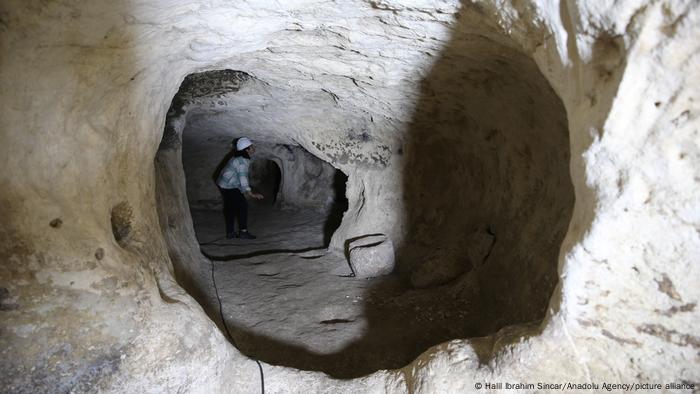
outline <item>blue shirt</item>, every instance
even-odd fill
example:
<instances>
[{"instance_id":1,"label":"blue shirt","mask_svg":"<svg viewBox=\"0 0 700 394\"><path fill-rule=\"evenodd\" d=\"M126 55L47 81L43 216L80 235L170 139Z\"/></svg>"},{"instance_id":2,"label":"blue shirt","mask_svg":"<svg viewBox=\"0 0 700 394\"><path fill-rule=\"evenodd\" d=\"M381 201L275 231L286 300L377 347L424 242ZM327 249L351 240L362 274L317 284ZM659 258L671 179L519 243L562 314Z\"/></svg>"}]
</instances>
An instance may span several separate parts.
<instances>
[{"instance_id":1,"label":"blue shirt","mask_svg":"<svg viewBox=\"0 0 700 394\"><path fill-rule=\"evenodd\" d=\"M250 162L250 160L241 156L230 159L221 172L217 180L217 185L222 188L227 189L238 189L242 192L250 192L251 188L249 185L248 177Z\"/></svg>"}]
</instances>

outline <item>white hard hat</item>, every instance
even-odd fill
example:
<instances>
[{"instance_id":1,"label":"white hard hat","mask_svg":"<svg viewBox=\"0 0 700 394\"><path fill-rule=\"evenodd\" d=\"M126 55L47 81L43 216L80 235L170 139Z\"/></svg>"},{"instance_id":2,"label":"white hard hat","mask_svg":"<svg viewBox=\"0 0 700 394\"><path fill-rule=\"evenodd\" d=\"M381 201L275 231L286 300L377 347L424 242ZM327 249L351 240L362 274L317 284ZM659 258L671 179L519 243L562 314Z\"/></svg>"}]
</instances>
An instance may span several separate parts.
<instances>
[{"instance_id":1,"label":"white hard hat","mask_svg":"<svg viewBox=\"0 0 700 394\"><path fill-rule=\"evenodd\" d=\"M252 141L245 137L239 138L236 144L236 149L237 151L241 151L251 146L252 145Z\"/></svg>"}]
</instances>

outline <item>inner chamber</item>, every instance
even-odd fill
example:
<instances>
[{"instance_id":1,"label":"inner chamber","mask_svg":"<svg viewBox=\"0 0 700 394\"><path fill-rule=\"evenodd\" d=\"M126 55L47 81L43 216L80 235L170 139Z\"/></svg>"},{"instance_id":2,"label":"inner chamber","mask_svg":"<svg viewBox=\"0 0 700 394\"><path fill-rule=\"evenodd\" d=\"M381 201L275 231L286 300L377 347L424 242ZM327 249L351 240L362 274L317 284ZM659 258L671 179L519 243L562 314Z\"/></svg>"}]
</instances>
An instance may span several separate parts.
<instances>
[{"instance_id":1,"label":"inner chamber","mask_svg":"<svg viewBox=\"0 0 700 394\"><path fill-rule=\"evenodd\" d=\"M217 259L225 259L271 253L290 252L301 252L326 247L347 206L345 194L345 181L347 177L328 163L314 156L301 147L268 140L257 133L242 134L241 128L230 129L209 121L207 113L189 117L182 133L182 160L186 181L187 197L197 238L208 256ZM225 240L225 223L223 214L222 197L216 182L218 175L233 156L235 141L244 136L253 138L255 152L250 159L248 180L253 191L264 196L262 200L248 199L248 231L259 238L255 240ZM238 219L234 229L239 230Z\"/></svg>"},{"instance_id":2,"label":"inner chamber","mask_svg":"<svg viewBox=\"0 0 700 394\"><path fill-rule=\"evenodd\" d=\"M368 172L360 165L350 170L355 183L386 184L385 192L397 201L388 212L372 212L366 199L387 197L368 195L364 190L346 187L347 175L298 144L296 139L314 117L349 130L347 146L355 144L357 113L343 113L326 93L278 90L241 71L214 71L188 75L172 103L159 156L163 162L178 159L164 152L181 149L188 204L196 233L202 253L214 262L222 313L240 351L268 363L324 372L340 378L358 377L381 369L401 368L430 347L452 339L483 336L509 325L541 322L556 284L558 253L573 209L573 190L568 173L569 147L565 109L533 61L515 48L486 34L457 33L421 84L414 114L391 149L394 158L383 172ZM350 230L362 215L388 215L400 216L402 225L395 231L396 269L392 275L369 279L353 278L343 251L324 251L337 227ZM266 195L262 203L250 203L249 227L259 238L253 241L225 240L220 196L213 179L231 151L233 139L244 136L251 138L257 147L251 166L252 185ZM362 133L369 140L385 130L374 128ZM391 177L401 178L398 189L391 189ZM173 257L177 274L178 264L188 264ZM185 278L180 274L177 281L205 280Z\"/></svg>"}]
</instances>

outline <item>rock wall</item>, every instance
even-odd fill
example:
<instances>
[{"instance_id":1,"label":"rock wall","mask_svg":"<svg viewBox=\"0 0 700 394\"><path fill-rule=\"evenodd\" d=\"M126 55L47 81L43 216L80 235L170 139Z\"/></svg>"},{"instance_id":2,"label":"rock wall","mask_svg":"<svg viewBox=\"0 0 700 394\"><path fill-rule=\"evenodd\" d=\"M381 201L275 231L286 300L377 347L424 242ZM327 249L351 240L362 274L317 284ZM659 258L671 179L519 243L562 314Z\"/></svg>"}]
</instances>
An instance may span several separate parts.
<instances>
[{"instance_id":1,"label":"rock wall","mask_svg":"<svg viewBox=\"0 0 700 394\"><path fill-rule=\"evenodd\" d=\"M362 379L335 382L321 374L263 365L267 391L446 392L468 391L481 381L699 382L697 325L699 233L698 50L699 5L693 1L543 2L380 1L248 3L182 1L41 3L10 0L0 3L0 88L4 93L0 110L0 205L5 224L0 230L0 345L3 350L1 388L13 392L85 391L196 392L258 391L260 375L257 365L234 350L206 314L213 306L208 262L196 251L177 142L163 126L172 99L185 75L210 70L244 70L270 88L267 94L237 105L269 142L298 145L347 173L350 208L330 245L336 249L353 236L383 231L399 245L411 245L411 235L423 240L436 225L451 236L472 230L452 219L458 210L479 209L472 226L496 235L495 266L479 271L479 283L494 295L513 286L513 291L488 301L514 324L537 316L549 295L532 287L554 285L551 258L558 252L558 283L542 323L512 326L484 338L456 340L433 348L401 371L381 371ZM457 186L436 177L434 183L411 183L405 166L420 158L428 158L414 167L425 173L453 164L458 175L462 169L491 168L489 177L467 169ZM568 181L560 165L568 160L575 201L570 222L566 214ZM490 191L455 200L450 191L474 186ZM442 207L427 217L410 213L414 202ZM424 260L408 249L408 272ZM564 110L567 118L570 160L565 146ZM561 246L556 230L569 225ZM546 179L548 183L524 182L523 177ZM535 280L516 282L521 271ZM522 297L545 297L530 305ZM162 192L180 191L173 199Z\"/></svg>"}]
</instances>

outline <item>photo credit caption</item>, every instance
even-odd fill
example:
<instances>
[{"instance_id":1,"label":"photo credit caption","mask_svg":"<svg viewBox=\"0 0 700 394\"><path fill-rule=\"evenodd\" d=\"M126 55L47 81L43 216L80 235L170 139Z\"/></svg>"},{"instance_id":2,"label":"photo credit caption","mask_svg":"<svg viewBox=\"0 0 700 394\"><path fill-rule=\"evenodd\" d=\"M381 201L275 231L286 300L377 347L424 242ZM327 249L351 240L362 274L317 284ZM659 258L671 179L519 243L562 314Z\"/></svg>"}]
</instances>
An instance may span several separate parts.
<instances>
[{"instance_id":1,"label":"photo credit caption","mask_svg":"<svg viewBox=\"0 0 700 394\"><path fill-rule=\"evenodd\" d=\"M535 383L486 382L476 382L473 387L478 390L560 390L564 391L575 390L617 391L674 390L694 390L700 386L696 383L681 382L659 383L610 383L606 382L594 383L578 383L572 382L550 383L539 382Z\"/></svg>"}]
</instances>

